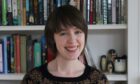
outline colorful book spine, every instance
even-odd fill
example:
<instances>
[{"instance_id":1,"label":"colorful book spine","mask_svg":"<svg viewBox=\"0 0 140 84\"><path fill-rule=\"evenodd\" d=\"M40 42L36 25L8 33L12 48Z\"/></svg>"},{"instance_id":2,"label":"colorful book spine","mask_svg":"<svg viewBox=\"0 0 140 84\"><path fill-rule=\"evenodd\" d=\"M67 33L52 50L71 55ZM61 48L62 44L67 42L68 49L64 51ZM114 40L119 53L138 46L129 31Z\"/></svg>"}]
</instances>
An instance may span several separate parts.
<instances>
[{"instance_id":1,"label":"colorful book spine","mask_svg":"<svg viewBox=\"0 0 140 84\"><path fill-rule=\"evenodd\" d=\"M27 36L27 52L26 50L27 54L27 71L30 71L34 66L33 52L33 43L32 38L29 34L29 36Z\"/></svg>"},{"instance_id":2,"label":"colorful book spine","mask_svg":"<svg viewBox=\"0 0 140 84\"><path fill-rule=\"evenodd\" d=\"M12 1L11 0L7 0L7 25L13 25L13 21L12 10Z\"/></svg>"},{"instance_id":3,"label":"colorful book spine","mask_svg":"<svg viewBox=\"0 0 140 84\"><path fill-rule=\"evenodd\" d=\"M26 0L26 4L24 0L24 9L26 12L25 11L25 16L24 19L26 16L26 25L29 25L29 0Z\"/></svg>"},{"instance_id":4,"label":"colorful book spine","mask_svg":"<svg viewBox=\"0 0 140 84\"><path fill-rule=\"evenodd\" d=\"M116 0L112 0L112 24L116 24Z\"/></svg>"},{"instance_id":5,"label":"colorful book spine","mask_svg":"<svg viewBox=\"0 0 140 84\"><path fill-rule=\"evenodd\" d=\"M40 42L35 42L34 45L34 67L36 67L40 66L42 62L41 61L41 46Z\"/></svg>"},{"instance_id":6,"label":"colorful book spine","mask_svg":"<svg viewBox=\"0 0 140 84\"><path fill-rule=\"evenodd\" d=\"M11 53L10 49L11 45L10 41L11 37L9 36L7 36L7 60L8 66L7 64L8 69L8 73L11 73Z\"/></svg>"},{"instance_id":7,"label":"colorful book spine","mask_svg":"<svg viewBox=\"0 0 140 84\"><path fill-rule=\"evenodd\" d=\"M44 2L43 6L44 10L43 9L44 13L44 16L43 14L44 18L44 23L48 22L47 21L47 18L48 14L47 16L48 11L47 13L48 9L48 5L47 7L48 1L49 0L43 0L43 4Z\"/></svg>"},{"instance_id":8,"label":"colorful book spine","mask_svg":"<svg viewBox=\"0 0 140 84\"><path fill-rule=\"evenodd\" d=\"M15 63L14 50L14 43L13 36L11 36L10 41L11 46L10 47L10 52L11 50L10 54L11 52L10 56L11 60L10 58L11 66L11 73L14 73L15 71Z\"/></svg>"},{"instance_id":9,"label":"colorful book spine","mask_svg":"<svg viewBox=\"0 0 140 84\"><path fill-rule=\"evenodd\" d=\"M5 36L4 38L3 36L3 40L4 50L3 48L4 52L4 73L6 73L7 75L8 71L8 65L7 52L7 36Z\"/></svg>"},{"instance_id":10,"label":"colorful book spine","mask_svg":"<svg viewBox=\"0 0 140 84\"><path fill-rule=\"evenodd\" d=\"M38 0L38 4L39 2L38 7L38 15L39 19L38 17L39 22L38 20L39 23L37 24L41 25L45 24L44 23L43 10L44 10L43 5L43 0Z\"/></svg>"},{"instance_id":11,"label":"colorful book spine","mask_svg":"<svg viewBox=\"0 0 140 84\"><path fill-rule=\"evenodd\" d=\"M4 71L4 63L3 56L4 58L3 53L4 55L3 50L3 41L4 40L0 39L0 73L3 73Z\"/></svg>"},{"instance_id":12,"label":"colorful book spine","mask_svg":"<svg viewBox=\"0 0 140 84\"><path fill-rule=\"evenodd\" d=\"M34 23L36 26L39 22L38 23L39 19L39 11L38 13L39 7L38 0L33 0L33 6L34 18Z\"/></svg>"},{"instance_id":13,"label":"colorful book spine","mask_svg":"<svg viewBox=\"0 0 140 84\"><path fill-rule=\"evenodd\" d=\"M7 0L2 0L2 25L7 25Z\"/></svg>"},{"instance_id":14,"label":"colorful book spine","mask_svg":"<svg viewBox=\"0 0 140 84\"><path fill-rule=\"evenodd\" d=\"M23 0L17 0L17 24L20 25L22 24L22 19L21 21L22 17L21 19L22 12L21 8L22 10L21 6L22 8L22 2L21 1Z\"/></svg>"},{"instance_id":15,"label":"colorful book spine","mask_svg":"<svg viewBox=\"0 0 140 84\"><path fill-rule=\"evenodd\" d=\"M26 49L26 44L27 40L26 35L20 35L20 50L21 54L20 52L20 57L21 61L20 59L21 63L20 61L21 65L21 73L26 73L27 66L27 62L25 61L27 60L26 55L27 55L26 51L27 47Z\"/></svg>"},{"instance_id":16,"label":"colorful book spine","mask_svg":"<svg viewBox=\"0 0 140 84\"><path fill-rule=\"evenodd\" d=\"M13 19L13 25L18 25L18 13L17 4L17 0L12 0L12 7Z\"/></svg>"},{"instance_id":17,"label":"colorful book spine","mask_svg":"<svg viewBox=\"0 0 140 84\"><path fill-rule=\"evenodd\" d=\"M102 4L101 0L96 0L96 24L103 24L103 19L102 16L103 18L102 8Z\"/></svg>"},{"instance_id":18,"label":"colorful book spine","mask_svg":"<svg viewBox=\"0 0 140 84\"><path fill-rule=\"evenodd\" d=\"M103 18L103 24L107 24L107 8L108 10L107 4L107 0L102 0L102 4L101 2L102 6Z\"/></svg>"},{"instance_id":19,"label":"colorful book spine","mask_svg":"<svg viewBox=\"0 0 140 84\"><path fill-rule=\"evenodd\" d=\"M108 0L107 3L107 22L108 24L112 24L112 0Z\"/></svg>"},{"instance_id":20,"label":"colorful book spine","mask_svg":"<svg viewBox=\"0 0 140 84\"><path fill-rule=\"evenodd\" d=\"M29 25L34 25L35 20L34 19L34 14L33 10L34 6L33 4L33 0L29 0Z\"/></svg>"},{"instance_id":21,"label":"colorful book spine","mask_svg":"<svg viewBox=\"0 0 140 84\"><path fill-rule=\"evenodd\" d=\"M21 72L21 60L20 56L21 58L20 53L20 47L21 49L20 44L20 35L18 33L16 36L16 40L15 38L16 42L16 58L15 56L16 60L16 72L19 73Z\"/></svg>"},{"instance_id":22,"label":"colorful book spine","mask_svg":"<svg viewBox=\"0 0 140 84\"><path fill-rule=\"evenodd\" d=\"M41 38L41 54L42 64L46 63L46 54L47 56L46 52L47 48L45 35L44 34Z\"/></svg>"}]
</instances>

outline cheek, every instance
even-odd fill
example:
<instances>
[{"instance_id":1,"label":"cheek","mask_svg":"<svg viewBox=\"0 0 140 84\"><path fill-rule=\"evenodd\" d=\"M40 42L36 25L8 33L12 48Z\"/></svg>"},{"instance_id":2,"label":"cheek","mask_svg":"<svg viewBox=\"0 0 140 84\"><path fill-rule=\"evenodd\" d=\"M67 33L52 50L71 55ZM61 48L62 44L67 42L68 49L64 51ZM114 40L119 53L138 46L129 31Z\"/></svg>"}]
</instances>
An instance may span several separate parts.
<instances>
[{"instance_id":1,"label":"cheek","mask_svg":"<svg viewBox=\"0 0 140 84\"><path fill-rule=\"evenodd\" d=\"M79 38L79 42L84 45L85 43L85 36L83 36Z\"/></svg>"}]
</instances>

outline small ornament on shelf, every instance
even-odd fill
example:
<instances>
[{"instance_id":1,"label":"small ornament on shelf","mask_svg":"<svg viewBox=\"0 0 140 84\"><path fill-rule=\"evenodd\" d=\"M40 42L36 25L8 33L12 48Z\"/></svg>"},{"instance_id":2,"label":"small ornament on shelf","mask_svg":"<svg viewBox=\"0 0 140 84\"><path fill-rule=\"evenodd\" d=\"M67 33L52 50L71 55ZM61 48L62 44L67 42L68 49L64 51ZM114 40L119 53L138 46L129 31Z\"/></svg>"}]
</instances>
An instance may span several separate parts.
<instances>
[{"instance_id":1,"label":"small ornament on shelf","mask_svg":"<svg viewBox=\"0 0 140 84\"><path fill-rule=\"evenodd\" d=\"M114 66L114 72L119 73L125 73L126 71L126 67L127 69L126 64L127 64L126 61L127 57L128 56L124 55L120 57L116 57L115 59Z\"/></svg>"},{"instance_id":2,"label":"small ornament on shelf","mask_svg":"<svg viewBox=\"0 0 140 84\"><path fill-rule=\"evenodd\" d=\"M110 73L114 72L114 65L112 61L108 61L107 66L107 71Z\"/></svg>"},{"instance_id":3,"label":"small ornament on shelf","mask_svg":"<svg viewBox=\"0 0 140 84\"><path fill-rule=\"evenodd\" d=\"M107 63L107 59L106 55L102 55L100 59L100 68L104 73L106 71Z\"/></svg>"},{"instance_id":4,"label":"small ornament on shelf","mask_svg":"<svg viewBox=\"0 0 140 84\"><path fill-rule=\"evenodd\" d=\"M114 49L110 49L108 52L108 61L112 61L114 64L115 59L117 56L116 50Z\"/></svg>"}]
</instances>

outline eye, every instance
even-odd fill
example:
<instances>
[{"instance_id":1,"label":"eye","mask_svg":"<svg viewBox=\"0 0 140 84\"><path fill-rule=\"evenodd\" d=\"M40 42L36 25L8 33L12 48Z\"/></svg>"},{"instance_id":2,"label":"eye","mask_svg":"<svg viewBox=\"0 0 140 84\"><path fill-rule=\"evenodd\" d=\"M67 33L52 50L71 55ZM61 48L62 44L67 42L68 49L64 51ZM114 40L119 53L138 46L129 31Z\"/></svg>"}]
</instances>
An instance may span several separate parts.
<instances>
[{"instance_id":1,"label":"eye","mask_svg":"<svg viewBox=\"0 0 140 84\"><path fill-rule=\"evenodd\" d=\"M66 32L62 31L61 33L60 31L60 36L63 36L67 34Z\"/></svg>"},{"instance_id":2,"label":"eye","mask_svg":"<svg viewBox=\"0 0 140 84\"><path fill-rule=\"evenodd\" d=\"M79 30L78 30L74 32L76 33L74 34L81 34L83 32Z\"/></svg>"}]
</instances>

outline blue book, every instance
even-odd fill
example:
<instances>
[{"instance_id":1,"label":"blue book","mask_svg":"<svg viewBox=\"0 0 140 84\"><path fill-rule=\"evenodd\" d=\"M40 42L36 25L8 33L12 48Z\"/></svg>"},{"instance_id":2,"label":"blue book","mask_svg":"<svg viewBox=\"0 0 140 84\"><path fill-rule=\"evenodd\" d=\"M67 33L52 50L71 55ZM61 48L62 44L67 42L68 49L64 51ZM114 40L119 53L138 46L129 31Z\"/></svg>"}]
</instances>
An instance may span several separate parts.
<instances>
[{"instance_id":1,"label":"blue book","mask_svg":"<svg viewBox=\"0 0 140 84\"><path fill-rule=\"evenodd\" d=\"M8 73L8 66L7 53L7 36L4 36L3 41L4 48L3 46L4 50L4 73Z\"/></svg>"}]
</instances>

